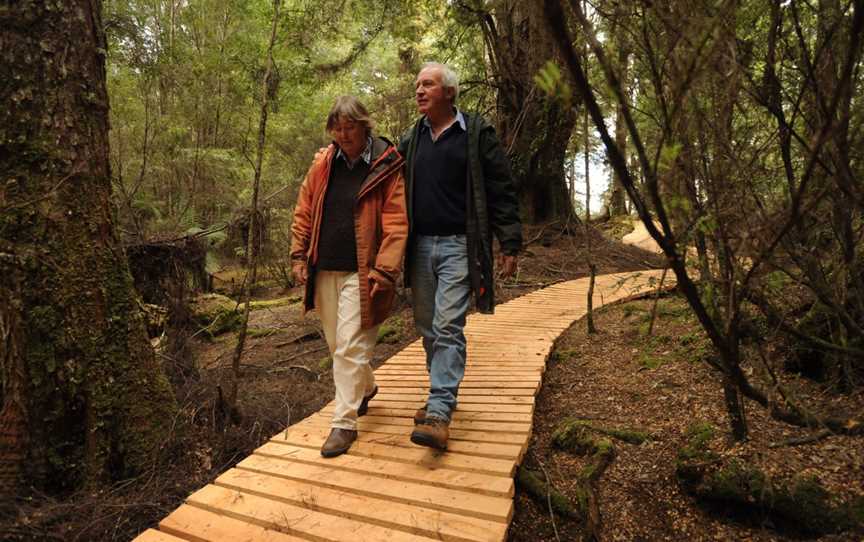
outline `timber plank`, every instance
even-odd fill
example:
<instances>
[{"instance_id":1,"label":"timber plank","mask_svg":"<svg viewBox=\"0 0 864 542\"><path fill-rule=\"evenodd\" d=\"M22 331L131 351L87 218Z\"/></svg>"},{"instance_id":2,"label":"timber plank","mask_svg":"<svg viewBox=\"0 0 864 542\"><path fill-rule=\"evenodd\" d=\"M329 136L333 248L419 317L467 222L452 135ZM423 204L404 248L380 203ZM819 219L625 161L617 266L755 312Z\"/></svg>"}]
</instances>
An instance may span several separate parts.
<instances>
[{"instance_id":1,"label":"timber plank","mask_svg":"<svg viewBox=\"0 0 864 542\"><path fill-rule=\"evenodd\" d=\"M466 370L465 376L462 382L487 382L525 384L533 385L541 381L540 375L536 373L514 376L508 371L506 375L479 375L471 371ZM376 374L375 378L376 382L407 382L424 381L428 382L429 379L427 375L415 374L405 374L397 375L383 374L385 375Z\"/></svg>"},{"instance_id":2,"label":"timber plank","mask_svg":"<svg viewBox=\"0 0 864 542\"><path fill-rule=\"evenodd\" d=\"M275 500L286 502L316 510L405 531L428 537L455 542L488 542L505 540L507 526L502 523L365 496L359 496L351 493L239 469L231 469L219 477L214 483L219 486Z\"/></svg>"},{"instance_id":3,"label":"timber plank","mask_svg":"<svg viewBox=\"0 0 864 542\"><path fill-rule=\"evenodd\" d=\"M522 433L501 433L486 431L478 431L450 428L450 441L459 440L470 441L480 443L516 444L521 446L528 438L528 434ZM394 425L390 423L379 423L365 420L366 417L361 417L358 421L357 427L359 432L379 432L392 434L397 433L411 434L413 425ZM313 415L296 425L306 424L329 427L329 417Z\"/></svg>"},{"instance_id":4,"label":"timber plank","mask_svg":"<svg viewBox=\"0 0 864 542\"><path fill-rule=\"evenodd\" d=\"M362 495L366 495L402 503L419 505L425 507L500 522L508 522L512 514L512 499L505 497L495 497L442 488L431 485L382 478L374 476L281 460L254 454L237 464L237 468L253 471Z\"/></svg>"},{"instance_id":5,"label":"timber plank","mask_svg":"<svg viewBox=\"0 0 864 542\"><path fill-rule=\"evenodd\" d=\"M428 373L425 368L408 368L382 367L375 371L376 379L382 377L415 376L419 376L428 377ZM497 376L502 374L502 370L475 368L466 368L466 377L487 376ZM513 377L538 378L540 375L536 369L527 369L525 370L507 370L506 374Z\"/></svg>"},{"instance_id":6,"label":"timber plank","mask_svg":"<svg viewBox=\"0 0 864 542\"><path fill-rule=\"evenodd\" d=\"M308 507L300 506L214 485L208 485L190 496L187 502L195 506L209 511L268 528L302 537L314 535L315 539L333 541L355 541L427 542L434 539L416 534L359 521L336 515L317 511Z\"/></svg>"},{"instance_id":7,"label":"timber plank","mask_svg":"<svg viewBox=\"0 0 864 542\"><path fill-rule=\"evenodd\" d=\"M460 453L482 457L505 459L518 459L523 452L523 445L516 443L478 442L469 440L455 439L451 437L446 453ZM405 446L418 446L410 442L410 430L403 426L398 426L378 424L361 428L358 432L358 438L381 443L391 444L395 442L404 443ZM321 418L310 417L294 426L303 428L314 427L329 429L329 422Z\"/></svg>"},{"instance_id":8,"label":"timber plank","mask_svg":"<svg viewBox=\"0 0 864 542\"><path fill-rule=\"evenodd\" d=\"M502 389L529 389L533 390L539 387L540 382L538 378L532 382L519 379L507 381L494 381L486 379L468 378L466 377L459 386L460 396L463 390L475 388ZM428 379L417 379L400 378L396 379L376 380L380 388L402 388L427 387L429 383Z\"/></svg>"},{"instance_id":9,"label":"timber plank","mask_svg":"<svg viewBox=\"0 0 864 542\"><path fill-rule=\"evenodd\" d=\"M135 542L188 542L188 539L180 538L176 537L165 532L161 532L153 529L148 529L140 534L135 538Z\"/></svg>"},{"instance_id":10,"label":"timber plank","mask_svg":"<svg viewBox=\"0 0 864 542\"><path fill-rule=\"evenodd\" d=\"M531 423L488 422L460 419L456 419L455 414L450 426L451 429L462 429L467 430L512 433L530 433ZM363 417L363 421L370 423L374 423L414 427L413 412L411 417L376 416L372 412ZM331 419L326 413L319 413L317 415L327 420Z\"/></svg>"},{"instance_id":11,"label":"timber plank","mask_svg":"<svg viewBox=\"0 0 864 542\"><path fill-rule=\"evenodd\" d=\"M533 412L533 405L529 404L504 404L476 403L464 402L460 400L455 415L458 416L460 412L495 413L522 413L531 415ZM427 397L423 396L414 401L379 401L377 396L370 404L370 410L373 408L384 408L411 409L413 417L413 412L425 404Z\"/></svg>"},{"instance_id":12,"label":"timber plank","mask_svg":"<svg viewBox=\"0 0 864 542\"><path fill-rule=\"evenodd\" d=\"M512 478L448 469L442 465L424 466L413 463L406 463L374 458L362 457L345 454L330 458L323 458L318 450L269 442L255 450L255 454L282 460L377 476L384 478L403 481L434 484L438 486L491 496L512 497L514 490L514 484Z\"/></svg>"},{"instance_id":13,"label":"timber plank","mask_svg":"<svg viewBox=\"0 0 864 542\"><path fill-rule=\"evenodd\" d=\"M516 397L525 396L530 397L534 396L536 390L528 388L492 387L475 388L471 387L459 388L459 401L461 402L469 398L473 398L476 396L511 396ZM413 386L405 387L395 386L390 383L386 385L379 385L379 393L386 394L403 394L407 393L422 394L428 393L428 387Z\"/></svg>"},{"instance_id":14,"label":"timber plank","mask_svg":"<svg viewBox=\"0 0 864 542\"><path fill-rule=\"evenodd\" d=\"M459 408L470 403L493 404L533 405L533 395L462 395L460 392L459 399ZM392 392L387 392L381 389L373 401L418 401L418 407L423 405L428 397L428 392L425 390L417 391L410 389L404 389L394 388Z\"/></svg>"},{"instance_id":15,"label":"timber plank","mask_svg":"<svg viewBox=\"0 0 864 542\"><path fill-rule=\"evenodd\" d=\"M239 542L309 542L302 538L280 532L196 507L188 505L182 505L159 523L159 530L186 540L213 542L222 542L226 541Z\"/></svg>"},{"instance_id":16,"label":"timber plank","mask_svg":"<svg viewBox=\"0 0 864 542\"><path fill-rule=\"evenodd\" d=\"M453 422L464 421L475 421L508 423L519 423L530 424L532 420L532 415L524 413L502 412L475 412L458 409L453 414ZM412 419L419 405L414 408L391 408L380 406L376 406L374 402L369 407L367 416L379 416L395 418L407 418ZM332 416L333 411L333 407L326 407L319 412Z\"/></svg>"},{"instance_id":17,"label":"timber plank","mask_svg":"<svg viewBox=\"0 0 864 542\"><path fill-rule=\"evenodd\" d=\"M406 438L397 443L392 442L380 443L374 440L374 433L372 437L364 438L360 435L347 453L353 455L383 459L394 461L414 463L429 468L443 468L499 476L512 476L515 466L512 460L479 457L454 453L441 453L431 449L417 446L412 443ZM270 440L272 444L287 444L319 450L329 433L329 428L310 426L302 430L290 431L286 434L280 434Z\"/></svg>"}]
</instances>

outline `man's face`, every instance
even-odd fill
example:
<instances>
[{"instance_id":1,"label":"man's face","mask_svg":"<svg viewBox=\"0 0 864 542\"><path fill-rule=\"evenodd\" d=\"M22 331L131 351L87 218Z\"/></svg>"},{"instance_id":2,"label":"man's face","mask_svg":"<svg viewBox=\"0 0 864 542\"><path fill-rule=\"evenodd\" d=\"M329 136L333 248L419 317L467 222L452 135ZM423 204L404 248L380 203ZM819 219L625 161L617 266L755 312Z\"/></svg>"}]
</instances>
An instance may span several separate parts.
<instances>
[{"instance_id":1,"label":"man's face","mask_svg":"<svg viewBox=\"0 0 864 542\"><path fill-rule=\"evenodd\" d=\"M360 156L364 149L366 144L366 131L364 125L350 118L344 116L340 116L339 120L331 127L330 134L341 150L353 160Z\"/></svg>"},{"instance_id":2,"label":"man's face","mask_svg":"<svg viewBox=\"0 0 864 542\"><path fill-rule=\"evenodd\" d=\"M453 88L445 88L442 84L442 74L440 68L434 67L429 67L422 70L418 75L415 84L415 99L417 104L418 110L421 114L427 115L430 111L435 112L445 111L451 107L451 102L454 92Z\"/></svg>"}]
</instances>

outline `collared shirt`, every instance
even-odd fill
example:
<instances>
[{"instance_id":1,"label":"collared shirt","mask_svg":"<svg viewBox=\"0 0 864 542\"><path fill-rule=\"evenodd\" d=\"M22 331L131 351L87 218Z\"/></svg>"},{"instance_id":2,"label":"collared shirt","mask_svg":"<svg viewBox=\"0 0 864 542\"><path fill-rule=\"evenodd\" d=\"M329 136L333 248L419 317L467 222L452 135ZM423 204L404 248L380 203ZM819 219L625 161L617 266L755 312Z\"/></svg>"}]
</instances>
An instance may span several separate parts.
<instances>
[{"instance_id":1,"label":"collared shirt","mask_svg":"<svg viewBox=\"0 0 864 542\"><path fill-rule=\"evenodd\" d=\"M456 120L454 124L458 124L463 131L467 131L467 125L463 115L461 111L456 108L454 108ZM428 119L428 117L424 116L422 122L423 126L428 129L431 138L433 142L437 140L442 134L445 130L438 134L438 136L433 135L431 124ZM446 128L449 130L452 126Z\"/></svg>"},{"instance_id":2,"label":"collared shirt","mask_svg":"<svg viewBox=\"0 0 864 542\"><path fill-rule=\"evenodd\" d=\"M349 169L353 169L357 162L361 160L368 165L371 162L372 146L373 141L371 136L369 136L364 150L356 160L352 161L349 158L337 145L338 150L336 155L336 159L342 157L345 161Z\"/></svg>"}]
</instances>

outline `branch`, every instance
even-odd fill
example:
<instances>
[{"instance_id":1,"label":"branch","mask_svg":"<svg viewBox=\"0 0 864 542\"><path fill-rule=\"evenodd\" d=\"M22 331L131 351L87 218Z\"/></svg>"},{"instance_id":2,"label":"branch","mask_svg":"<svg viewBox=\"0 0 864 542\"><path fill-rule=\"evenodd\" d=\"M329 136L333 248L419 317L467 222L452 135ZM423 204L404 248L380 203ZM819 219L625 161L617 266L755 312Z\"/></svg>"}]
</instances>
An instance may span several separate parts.
<instances>
[{"instance_id":1,"label":"branch","mask_svg":"<svg viewBox=\"0 0 864 542\"><path fill-rule=\"evenodd\" d=\"M346 68L352 65L357 59L369 46L383 30L384 26L383 22L379 22L372 30L363 40L356 42L347 55L342 59L335 62L313 66L313 69L321 76L328 76L333 75Z\"/></svg>"}]
</instances>

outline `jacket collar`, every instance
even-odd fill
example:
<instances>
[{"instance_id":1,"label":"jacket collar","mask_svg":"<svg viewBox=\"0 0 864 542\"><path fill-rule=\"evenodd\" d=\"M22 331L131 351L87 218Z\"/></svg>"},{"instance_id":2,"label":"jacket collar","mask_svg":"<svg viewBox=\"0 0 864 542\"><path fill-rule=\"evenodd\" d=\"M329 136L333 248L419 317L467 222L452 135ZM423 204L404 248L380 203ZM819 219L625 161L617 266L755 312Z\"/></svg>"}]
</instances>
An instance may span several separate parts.
<instances>
[{"instance_id":1,"label":"jacket collar","mask_svg":"<svg viewBox=\"0 0 864 542\"><path fill-rule=\"evenodd\" d=\"M404 160L393 145L389 141L382 137L375 137L373 140L370 171L366 179L362 184L358 192L358 199L370 190L382 180L403 166Z\"/></svg>"},{"instance_id":2,"label":"jacket collar","mask_svg":"<svg viewBox=\"0 0 864 542\"><path fill-rule=\"evenodd\" d=\"M350 169L352 169L360 160L368 165L371 164L372 149L374 140L372 136L368 136L365 148L359 157L353 163L335 142L333 143L337 150L335 159L343 158Z\"/></svg>"}]
</instances>

